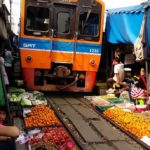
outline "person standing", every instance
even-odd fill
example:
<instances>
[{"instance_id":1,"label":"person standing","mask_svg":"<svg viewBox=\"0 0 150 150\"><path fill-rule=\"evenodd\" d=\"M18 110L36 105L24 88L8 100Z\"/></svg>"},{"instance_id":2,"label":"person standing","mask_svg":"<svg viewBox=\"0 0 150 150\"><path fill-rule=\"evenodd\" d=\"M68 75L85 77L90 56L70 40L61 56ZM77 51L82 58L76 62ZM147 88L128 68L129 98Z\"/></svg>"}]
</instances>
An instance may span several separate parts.
<instances>
[{"instance_id":1,"label":"person standing","mask_svg":"<svg viewBox=\"0 0 150 150\"><path fill-rule=\"evenodd\" d=\"M5 58L5 66L8 77L8 79L11 86L12 84L13 79L12 76L12 69L13 59L12 52L11 51L6 49L5 52L5 56L4 54Z\"/></svg>"},{"instance_id":2,"label":"person standing","mask_svg":"<svg viewBox=\"0 0 150 150\"><path fill-rule=\"evenodd\" d=\"M147 88L147 83L145 69L143 68L141 68L140 72L139 81L139 85L141 88L146 90Z\"/></svg>"},{"instance_id":3,"label":"person standing","mask_svg":"<svg viewBox=\"0 0 150 150\"><path fill-rule=\"evenodd\" d=\"M113 61L114 69L114 76L113 77L108 79L107 82L107 88L112 88L114 83L119 84L117 85L121 85L123 80L124 80L124 64L121 62L119 57L115 57Z\"/></svg>"}]
</instances>

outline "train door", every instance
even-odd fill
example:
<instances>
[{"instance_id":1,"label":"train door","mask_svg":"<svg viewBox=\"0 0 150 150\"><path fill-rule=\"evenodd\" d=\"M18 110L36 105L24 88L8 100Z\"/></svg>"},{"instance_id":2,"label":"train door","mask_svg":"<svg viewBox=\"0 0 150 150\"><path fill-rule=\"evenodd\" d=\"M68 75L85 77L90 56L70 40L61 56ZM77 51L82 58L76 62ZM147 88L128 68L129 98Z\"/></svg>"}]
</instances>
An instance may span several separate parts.
<instances>
[{"instance_id":1,"label":"train door","mask_svg":"<svg viewBox=\"0 0 150 150\"><path fill-rule=\"evenodd\" d=\"M54 53L52 62L67 63L73 64L74 50L74 44L73 40L75 31L75 6L70 5L54 4L53 19L54 19L53 30L54 30L53 37L52 50L53 48Z\"/></svg>"}]
</instances>

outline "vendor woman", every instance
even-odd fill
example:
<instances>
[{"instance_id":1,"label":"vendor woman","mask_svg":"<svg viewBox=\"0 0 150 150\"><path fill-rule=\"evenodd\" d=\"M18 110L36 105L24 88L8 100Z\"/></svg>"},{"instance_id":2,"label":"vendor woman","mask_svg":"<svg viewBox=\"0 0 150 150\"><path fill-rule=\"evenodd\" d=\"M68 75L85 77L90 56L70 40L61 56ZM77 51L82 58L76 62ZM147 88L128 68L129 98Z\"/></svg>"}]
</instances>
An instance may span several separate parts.
<instances>
[{"instance_id":1,"label":"vendor woman","mask_svg":"<svg viewBox=\"0 0 150 150\"><path fill-rule=\"evenodd\" d=\"M10 139L11 137L15 137L14 138L19 136L20 132L18 128L15 126L5 126L4 123L6 119L6 108L1 106L0 107L0 141L2 141Z\"/></svg>"}]
</instances>

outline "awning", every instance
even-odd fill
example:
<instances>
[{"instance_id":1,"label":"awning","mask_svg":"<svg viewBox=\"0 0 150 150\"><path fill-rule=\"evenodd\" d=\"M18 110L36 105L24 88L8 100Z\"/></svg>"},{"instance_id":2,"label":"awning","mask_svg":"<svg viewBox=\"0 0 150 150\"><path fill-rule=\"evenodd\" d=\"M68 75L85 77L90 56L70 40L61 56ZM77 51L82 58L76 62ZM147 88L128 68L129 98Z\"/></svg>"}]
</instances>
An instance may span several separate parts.
<instances>
[{"instance_id":1,"label":"awning","mask_svg":"<svg viewBox=\"0 0 150 150\"><path fill-rule=\"evenodd\" d=\"M147 31L148 41L148 45L150 48L150 9L149 7L147 14L147 23L146 27L147 25Z\"/></svg>"},{"instance_id":2,"label":"awning","mask_svg":"<svg viewBox=\"0 0 150 150\"><path fill-rule=\"evenodd\" d=\"M137 38L139 34L142 22L143 19L145 6L143 5L136 5L138 6L131 7L127 7L116 9L114 9L108 10L107 14L106 23L106 38L107 42L114 44L121 44L119 43L126 44L134 44L134 43Z\"/></svg>"}]
</instances>

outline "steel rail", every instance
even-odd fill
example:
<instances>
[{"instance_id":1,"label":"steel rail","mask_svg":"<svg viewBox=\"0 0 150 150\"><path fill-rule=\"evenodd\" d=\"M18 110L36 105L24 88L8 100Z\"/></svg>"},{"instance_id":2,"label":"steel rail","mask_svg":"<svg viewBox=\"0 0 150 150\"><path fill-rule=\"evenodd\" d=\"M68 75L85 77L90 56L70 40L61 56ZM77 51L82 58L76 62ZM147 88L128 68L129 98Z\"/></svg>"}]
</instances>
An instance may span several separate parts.
<instances>
[{"instance_id":1,"label":"steel rail","mask_svg":"<svg viewBox=\"0 0 150 150\"><path fill-rule=\"evenodd\" d=\"M71 136L71 138L75 141L75 145L76 143L79 149L80 148L82 150L86 149L85 148L85 145L81 143L78 139L78 138L68 126L66 122L64 122L64 121L61 114L59 112L56 106L53 105L56 105L52 103L54 102L47 101L50 103L51 107L55 112L55 113L58 118L62 123L67 131L68 131ZM45 97L50 100L48 97L49 96Z\"/></svg>"}]
</instances>

